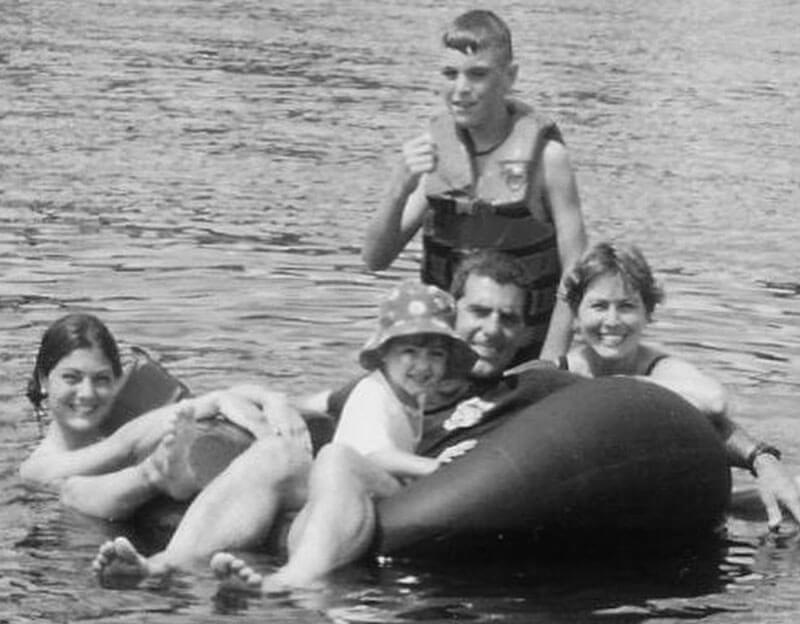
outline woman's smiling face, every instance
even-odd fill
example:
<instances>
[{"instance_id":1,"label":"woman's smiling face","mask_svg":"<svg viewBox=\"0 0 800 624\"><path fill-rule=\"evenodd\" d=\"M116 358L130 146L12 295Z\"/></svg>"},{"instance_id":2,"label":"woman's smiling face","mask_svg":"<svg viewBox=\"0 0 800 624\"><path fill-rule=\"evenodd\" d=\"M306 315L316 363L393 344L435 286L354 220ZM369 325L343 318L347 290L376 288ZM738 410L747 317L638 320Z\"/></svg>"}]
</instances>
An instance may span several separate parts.
<instances>
[{"instance_id":1,"label":"woman's smiling face","mask_svg":"<svg viewBox=\"0 0 800 624\"><path fill-rule=\"evenodd\" d=\"M649 316L645 308L641 295L630 287L619 273L608 273L597 276L590 282L578 307L575 322L577 330L587 345L601 358L611 360L620 360L634 355L640 342L643 331L649 321Z\"/></svg>"},{"instance_id":2,"label":"woman's smiling face","mask_svg":"<svg viewBox=\"0 0 800 624\"><path fill-rule=\"evenodd\" d=\"M109 413L116 394L117 382L111 363L98 347L76 349L61 359L41 383L47 394L49 410L52 418L66 432L80 437L95 434Z\"/></svg>"}]
</instances>

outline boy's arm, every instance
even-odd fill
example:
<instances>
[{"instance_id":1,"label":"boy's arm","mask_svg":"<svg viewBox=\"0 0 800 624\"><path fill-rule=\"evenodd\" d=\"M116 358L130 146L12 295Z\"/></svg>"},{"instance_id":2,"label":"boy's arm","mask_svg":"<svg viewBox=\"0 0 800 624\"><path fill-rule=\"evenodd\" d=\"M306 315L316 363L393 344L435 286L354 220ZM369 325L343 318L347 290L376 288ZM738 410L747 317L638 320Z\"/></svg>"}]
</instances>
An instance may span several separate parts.
<instances>
[{"instance_id":1,"label":"boy's arm","mask_svg":"<svg viewBox=\"0 0 800 624\"><path fill-rule=\"evenodd\" d=\"M557 141L549 141L542 154L544 185L555 227L560 260L563 274L571 268L585 250L587 241L576 180L565 146ZM572 314L566 302L558 298L554 309L539 359L555 360L567 352L572 338Z\"/></svg>"},{"instance_id":2,"label":"boy's arm","mask_svg":"<svg viewBox=\"0 0 800 624\"><path fill-rule=\"evenodd\" d=\"M429 134L425 134L406 143L403 147L403 158L393 172L383 201L372 217L367 229L361 256L370 271L387 269L421 226L427 205L423 186L420 182L424 173L432 171L435 165L435 149Z\"/></svg>"}]
</instances>

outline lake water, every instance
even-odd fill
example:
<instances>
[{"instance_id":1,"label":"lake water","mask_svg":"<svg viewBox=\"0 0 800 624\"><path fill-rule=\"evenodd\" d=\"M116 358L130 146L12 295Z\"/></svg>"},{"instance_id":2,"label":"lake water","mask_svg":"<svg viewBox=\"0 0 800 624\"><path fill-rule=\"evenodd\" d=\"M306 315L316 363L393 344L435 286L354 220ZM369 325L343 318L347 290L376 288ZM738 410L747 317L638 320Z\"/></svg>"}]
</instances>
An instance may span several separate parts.
<instances>
[{"instance_id":1,"label":"lake water","mask_svg":"<svg viewBox=\"0 0 800 624\"><path fill-rule=\"evenodd\" d=\"M226 1L6 0L0 3L0 432L0 622L216 622L229 613L239 622L665 622L700 619L718 624L795 621L800 599L800 547L792 528L770 537L757 513L731 514L725 541L663 559L616 558L599 560L434 566L408 562L355 566L334 577L329 593L276 599L248 599L217 592L217 583L203 570L170 583L125 590L101 589L89 573L89 563L101 539L119 529L64 512L52 496L22 489L15 468L36 442L37 430L22 393L42 329L69 309L97 312L121 339L153 350L196 391L252 378L296 392L336 385L356 371L355 352L369 329L376 295L392 282L415 275L420 249L416 243L383 275L365 272L358 257L364 227L401 142L417 133L438 106L435 85L438 28L464 8L420 0L394 5L373 0ZM496 1L492 6L512 24L521 70L517 94L559 120L575 164L590 236L635 240L649 256L669 294L651 329L651 337L722 379L734 395L733 416L753 432L781 446L790 470L800 472L800 298L798 188L800 165L800 10L794 0L710 0L700 3L641 0ZM735 474L738 489L753 485L747 474ZM266 566L275 562L259 554L253 560Z\"/></svg>"}]
</instances>

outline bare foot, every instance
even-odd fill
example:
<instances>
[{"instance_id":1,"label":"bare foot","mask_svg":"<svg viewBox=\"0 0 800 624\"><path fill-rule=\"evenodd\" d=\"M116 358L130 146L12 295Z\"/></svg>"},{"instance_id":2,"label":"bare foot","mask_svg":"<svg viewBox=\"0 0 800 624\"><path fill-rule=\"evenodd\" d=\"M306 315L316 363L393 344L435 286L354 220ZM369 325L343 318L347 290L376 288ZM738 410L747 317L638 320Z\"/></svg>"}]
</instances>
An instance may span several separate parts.
<instances>
[{"instance_id":1,"label":"bare foot","mask_svg":"<svg viewBox=\"0 0 800 624\"><path fill-rule=\"evenodd\" d=\"M129 579L142 579L153 576L162 576L169 572L168 566L159 562L157 556L149 559L141 555L126 537L118 537L113 540L102 543L91 565L93 570L98 577L102 579L125 577Z\"/></svg>"},{"instance_id":2,"label":"bare foot","mask_svg":"<svg viewBox=\"0 0 800 624\"><path fill-rule=\"evenodd\" d=\"M277 570L274 574L264 577L262 584L262 593L269 594L286 592L290 590L307 590L316 591L324 589L325 585L323 581L316 577L311 577L299 571L293 570L288 564Z\"/></svg>"},{"instance_id":3,"label":"bare foot","mask_svg":"<svg viewBox=\"0 0 800 624\"><path fill-rule=\"evenodd\" d=\"M264 579L262 575L252 569L244 560L226 552L221 552L214 554L210 561L210 567L223 586L238 590L242 590L254 593L261 593L261 587Z\"/></svg>"},{"instance_id":4,"label":"bare foot","mask_svg":"<svg viewBox=\"0 0 800 624\"><path fill-rule=\"evenodd\" d=\"M185 428L193 426L194 420L194 409L190 402L186 401L179 408L174 418L171 428L167 431L154 451L142 463L142 467L149 482L158 489L176 500L181 501L191 498L199 489L196 480L187 467L186 450L179 442L179 437Z\"/></svg>"}]
</instances>

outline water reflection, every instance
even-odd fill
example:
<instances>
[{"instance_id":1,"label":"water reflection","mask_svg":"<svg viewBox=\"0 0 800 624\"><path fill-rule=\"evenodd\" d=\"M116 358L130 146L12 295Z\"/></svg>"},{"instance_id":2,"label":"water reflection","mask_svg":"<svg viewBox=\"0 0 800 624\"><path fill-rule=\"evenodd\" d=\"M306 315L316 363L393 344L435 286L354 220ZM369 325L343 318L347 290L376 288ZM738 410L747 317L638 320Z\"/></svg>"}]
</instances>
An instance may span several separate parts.
<instances>
[{"instance_id":1,"label":"water reflection","mask_svg":"<svg viewBox=\"0 0 800 624\"><path fill-rule=\"evenodd\" d=\"M41 330L65 310L83 308L99 312L118 336L162 355L169 367L198 391L253 377L300 392L339 383L357 369L354 355L368 328L376 295L389 283L416 273L420 248L415 243L386 274L366 274L358 256L365 218L379 200L390 158L436 109L431 70L438 25L451 15L451 7L418 1L390 7L371 2L170 2L53 2L34 5L7 2L0 25L0 88L6 97L0 116L0 395L1 401L0 621L106 620L215 621L224 613L246 621L572 621L633 622L670 619L790 622L798 596L795 535L764 536L762 518L752 504L729 519L727 541L666 561L551 562L442 569L399 561L344 571L323 597L252 599L218 592L217 584L203 569L163 586L115 592L98 587L86 570L94 549L111 527L65 515L51 494L21 489L14 471L38 434L21 395ZM788 464L800 465L800 428L796 423L800 346L796 241L800 239L800 223L795 214L800 67L796 43L800 17L791 2L738 3L724 0L695 4L621 0L609 3L546 0L538 3L500 2L496 9L512 23L521 70L517 93L559 120L575 163L592 238L620 237L641 243L665 284L669 297L652 328L652 337L700 364L735 390L735 414L749 430L783 446ZM749 476L736 474L737 488L751 486ZM265 567L276 561L256 554Z\"/></svg>"}]
</instances>

